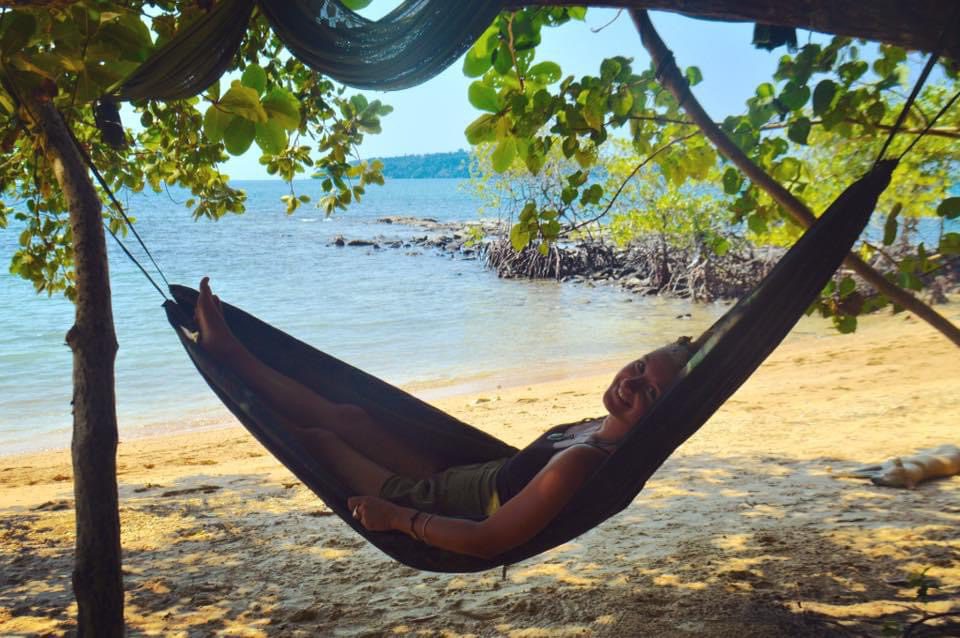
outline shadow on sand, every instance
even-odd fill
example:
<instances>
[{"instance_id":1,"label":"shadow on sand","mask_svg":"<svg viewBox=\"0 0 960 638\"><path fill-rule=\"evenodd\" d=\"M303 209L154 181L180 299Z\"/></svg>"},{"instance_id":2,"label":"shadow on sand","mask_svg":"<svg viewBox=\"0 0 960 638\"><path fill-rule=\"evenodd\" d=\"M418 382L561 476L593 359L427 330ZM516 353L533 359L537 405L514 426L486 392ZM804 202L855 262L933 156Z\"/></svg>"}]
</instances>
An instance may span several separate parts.
<instances>
[{"instance_id":1,"label":"shadow on sand","mask_svg":"<svg viewBox=\"0 0 960 638\"><path fill-rule=\"evenodd\" d=\"M167 485L126 484L121 487L127 615L131 635L300 635L731 636L897 636L909 627L912 636L960 635L960 582L937 582L938 572L957 574L960 566L960 478L931 482L914 491L893 491L829 476L830 459L786 460L692 455L671 459L629 509L574 542L507 570L462 576L421 573L395 563L362 541L292 478L282 484L262 474L221 475L197 473ZM0 511L0 634L14 634L30 620L53 636L73 630L70 583L73 538L53 533L52 517L73 517L72 503L66 498L31 511ZM928 567L928 599L920 601L910 575ZM910 628L926 613L953 613Z\"/></svg>"}]
</instances>

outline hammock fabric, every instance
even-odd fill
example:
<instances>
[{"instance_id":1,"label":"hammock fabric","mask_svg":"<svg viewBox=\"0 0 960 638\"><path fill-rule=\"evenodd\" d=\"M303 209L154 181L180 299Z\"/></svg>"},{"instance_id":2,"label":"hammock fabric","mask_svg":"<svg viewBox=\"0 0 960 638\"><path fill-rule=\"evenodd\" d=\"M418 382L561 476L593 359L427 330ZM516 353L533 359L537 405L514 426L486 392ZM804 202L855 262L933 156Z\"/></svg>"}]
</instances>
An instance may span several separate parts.
<instances>
[{"instance_id":1,"label":"hammock fabric","mask_svg":"<svg viewBox=\"0 0 960 638\"><path fill-rule=\"evenodd\" d=\"M503 0L407 0L387 15L375 21L364 18L334 0L220 0L213 11L184 28L170 41L121 83L113 93L122 100L187 98L199 94L223 74L237 53L255 8L259 7L268 20L274 32L292 54L312 69L352 87L383 90L403 89L419 84L437 75L464 53L492 22L503 7Z\"/></svg>"},{"instance_id":2,"label":"hammock fabric","mask_svg":"<svg viewBox=\"0 0 960 638\"><path fill-rule=\"evenodd\" d=\"M571 540L627 507L650 477L680 444L691 437L777 346L823 288L865 226L897 162L885 160L841 194L818 221L793 246L757 288L714 324L711 336L688 365L681 378L634 428L618 448L593 474L554 521L531 540L490 560L457 554L423 544L399 532L369 532L353 519L345 501L351 494L327 468L324 461L308 456L290 434L290 426L229 370L210 358L197 344L193 314L197 291L179 286L170 287L175 300L165 303L167 314L192 360L217 395L260 442L333 509L345 522L394 559L417 569L445 572L472 572L515 563ZM378 423L415 445L441 455L452 465L487 461L512 455L517 450L392 386L315 349L233 306L223 304L226 320L237 338L265 363L334 402L362 405Z\"/></svg>"}]
</instances>

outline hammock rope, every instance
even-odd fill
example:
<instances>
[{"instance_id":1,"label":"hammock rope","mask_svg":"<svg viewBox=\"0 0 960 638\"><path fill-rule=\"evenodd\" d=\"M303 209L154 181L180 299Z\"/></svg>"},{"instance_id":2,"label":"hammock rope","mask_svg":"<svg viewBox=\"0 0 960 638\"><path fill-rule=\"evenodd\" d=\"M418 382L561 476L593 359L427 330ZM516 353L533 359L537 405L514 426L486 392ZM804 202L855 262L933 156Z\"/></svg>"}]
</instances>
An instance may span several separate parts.
<instances>
[{"instance_id":1,"label":"hammock rope","mask_svg":"<svg viewBox=\"0 0 960 638\"><path fill-rule=\"evenodd\" d=\"M960 4L951 19L947 20L946 24L942 30L937 42L930 54L925 64L887 137L886 141L878 154L875 164L881 161L897 133L908 115L909 111L939 58L945 44L947 35L951 30L951 25L956 25L960 19ZM933 126L936 122L950 107L960 94L960 92L950 99L931 121L921 131L909 145L905 151L898 156L898 160L902 159L914 146Z\"/></svg>"},{"instance_id":2,"label":"hammock rope","mask_svg":"<svg viewBox=\"0 0 960 638\"><path fill-rule=\"evenodd\" d=\"M170 284L156 260L139 233L111 188L83 146L76 137L71 128L67 127L71 137L72 142L83 160L93 174L113 205L132 232L167 288L170 289ZM128 258L134 263L163 298L167 300L167 295L146 269L132 253L114 230L104 221L103 226L116 242Z\"/></svg>"}]
</instances>

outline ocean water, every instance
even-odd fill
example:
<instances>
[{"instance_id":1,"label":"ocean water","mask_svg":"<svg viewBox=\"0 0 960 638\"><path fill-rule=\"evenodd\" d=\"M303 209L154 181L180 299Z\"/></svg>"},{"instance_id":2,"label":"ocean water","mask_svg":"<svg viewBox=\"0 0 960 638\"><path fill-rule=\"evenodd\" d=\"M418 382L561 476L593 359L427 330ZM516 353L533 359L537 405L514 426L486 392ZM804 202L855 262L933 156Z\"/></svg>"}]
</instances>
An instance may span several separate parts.
<instances>
[{"instance_id":1,"label":"ocean water","mask_svg":"<svg viewBox=\"0 0 960 638\"><path fill-rule=\"evenodd\" d=\"M475 220L478 204L458 180L392 180L383 188L372 188L361 203L330 218L308 205L289 217L278 198L289 190L283 183L268 181L237 182L248 192L248 213L219 220L194 222L179 202L187 197L181 193L132 195L126 202L141 234L170 281L194 286L208 274L218 295L300 338L393 383L409 387L428 398L453 386L473 389L491 387L505 379L515 383L574 374L592 362L645 351L679 335L696 333L723 311L723 306L690 304L684 301L633 297L614 288L498 279L477 261L445 256L427 250L332 246L333 239L407 238L424 235L422 228L377 222L385 215L431 217L440 220ZM193 368L165 319L159 294L108 237L115 322L120 346L117 358L117 403L121 437L205 427L231 418ZM0 280L0 454L68 446L70 434L71 356L63 338L72 322L73 306L62 299L35 295L30 284L2 270ZM13 226L0 232L0 260L7 264L20 233ZM315 186L306 180L297 184L298 192L311 193ZM132 234L125 242L136 249Z\"/></svg>"}]
</instances>

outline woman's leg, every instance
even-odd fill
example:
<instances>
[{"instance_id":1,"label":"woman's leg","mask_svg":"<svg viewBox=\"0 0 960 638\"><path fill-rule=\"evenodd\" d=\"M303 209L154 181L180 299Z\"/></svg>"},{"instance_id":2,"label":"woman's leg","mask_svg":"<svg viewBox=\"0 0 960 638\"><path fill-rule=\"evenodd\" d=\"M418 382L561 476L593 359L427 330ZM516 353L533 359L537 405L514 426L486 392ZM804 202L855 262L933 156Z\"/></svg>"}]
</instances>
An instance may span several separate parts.
<instances>
[{"instance_id":1,"label":"woman's leg","mask_svg":"<svg viewBox=\"0 0 960 638\"><path fill-rule=\"evenodd\" d=\"M310 454L316 458L320 459L357 495L378 496L385 481L395 473L368 458L353 448L334 433L327 430L314 428L308 429L298 428L294 433Z\"/></svg>"},{"instance_id":2,"label":"woman's leg","mask_svg":"<svg viewBox=\"0 0 960 638\"><path fill-rule=\"evenodd\" d=\"M355 451L394 473L419 478L428 476L443 468L442 460L433 458L410 445L375 422L365 410L358 406L333 403L260 361L233 336L223 317L218 298L213 295L205 277L200 283L200 294L196 308L196 317L200 330L200 343L211 354L231 367L243 380L275 409L296 425L308 428L321 428L334 433Z\"/></svg>"}]
</instances>

